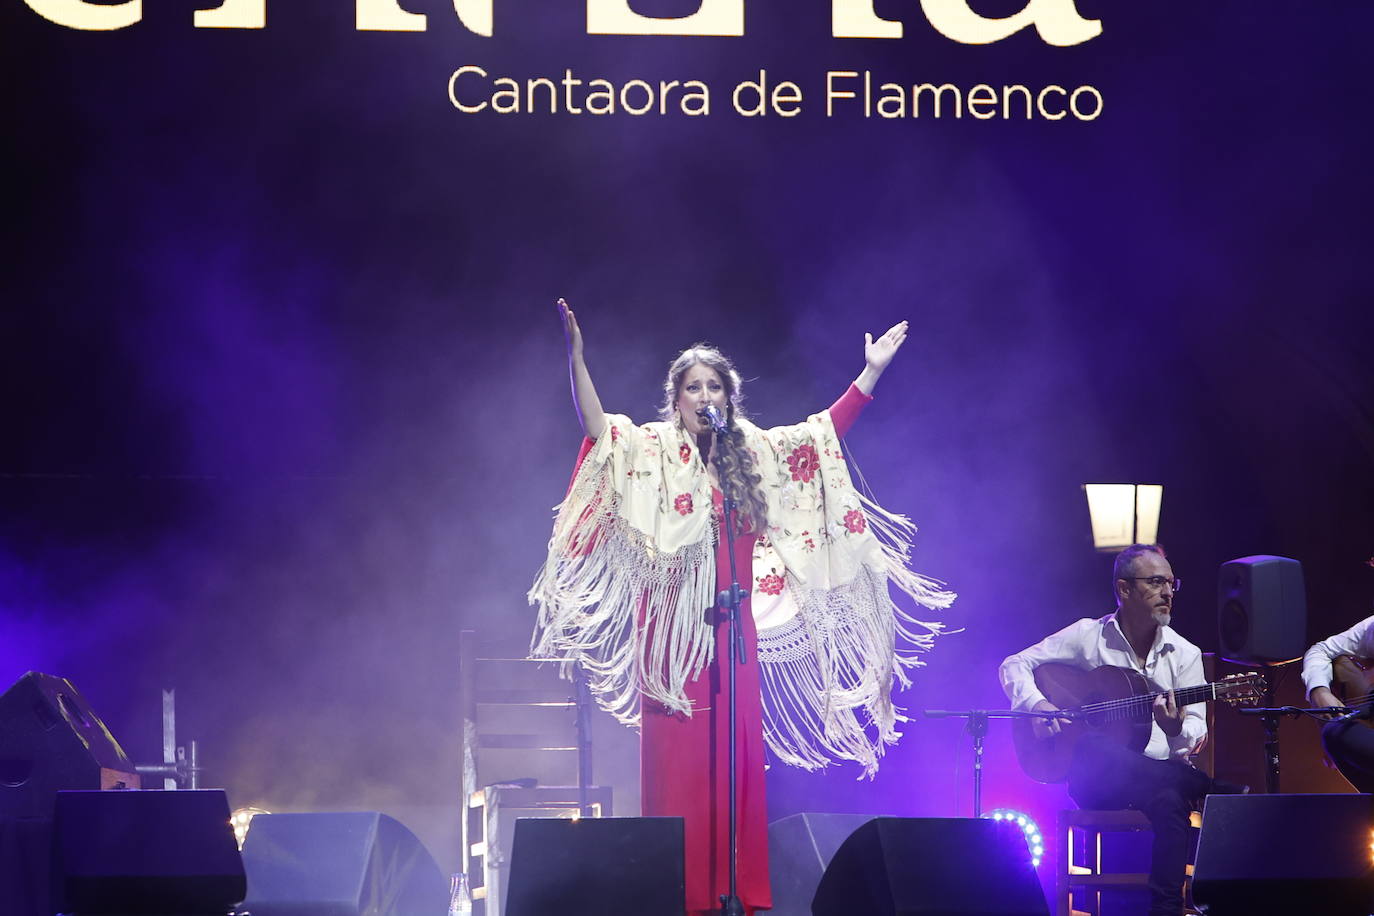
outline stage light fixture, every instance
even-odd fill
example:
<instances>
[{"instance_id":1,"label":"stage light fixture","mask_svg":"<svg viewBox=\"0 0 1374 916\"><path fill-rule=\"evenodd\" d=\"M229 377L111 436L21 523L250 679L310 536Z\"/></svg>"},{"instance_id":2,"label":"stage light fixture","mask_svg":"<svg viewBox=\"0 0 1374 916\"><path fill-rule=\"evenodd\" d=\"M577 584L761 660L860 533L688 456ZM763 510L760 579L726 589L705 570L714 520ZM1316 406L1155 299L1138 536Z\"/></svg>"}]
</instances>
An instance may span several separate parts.
<instances>
[{"instance_id":1,"label":"stage light fixture","mask_svg":"<svg viewBox=\"0 0 1374 916\"><path fill-rule=\"evenodd\" d=\"M1162 500L1162 485L1148 484L1083 484L1087 500L1095 549L1104 552L1114 552L1135 543L1156 544Z\"/></svg>"},{"instance_id":2,"label":"stage light fixture","mask_svg":"<svg viewBox=\"0 0 1374 916\"><path fill-rule=\"evenodd\" d=\"M1020 827L1026 840L1031 856L1032 866L1037 869L1044 855L1044 841L1040 830L1033 818L1023 812L1006 808L998 808L982 814L983 818L998 821L1010 821Z\"/></svg>"},{"instance_id":3,"label":"stage light fixture","mask_svg":"<svg viewBox=\"0 0 1374 916\"><path fill-rule=\"evenodd\" d=\"M232 812L230 818L238 848L242 850L246 838L253 818L260 814L270 814L271 812L259 807L247 806L236 809Z\"/></svg>"}]
</instances>

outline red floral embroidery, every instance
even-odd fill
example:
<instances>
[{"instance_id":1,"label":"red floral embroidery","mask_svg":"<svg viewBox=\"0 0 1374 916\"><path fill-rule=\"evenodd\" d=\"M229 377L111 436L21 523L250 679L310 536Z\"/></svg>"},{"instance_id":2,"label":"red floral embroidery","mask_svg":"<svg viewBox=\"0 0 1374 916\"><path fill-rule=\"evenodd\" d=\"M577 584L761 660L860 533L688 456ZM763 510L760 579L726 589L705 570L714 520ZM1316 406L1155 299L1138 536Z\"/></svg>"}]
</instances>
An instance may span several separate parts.
<instances>
[{"instance_id":1,"label":"red floral embroidery","mask_svg":"<svg viewBox=\"0 0 1374 916\"><path fill-rule=\"evenodd\" d=\"M804 545L805 549L809 552L815 550L815 544L812 538L806 537L804 541Z\"/></svg>"},{"instance_id":2,"label":"red floral embroidery","mask_svg":"<svg viewBox=\"0 0 1374 916\"><path fill-rule=\"evenodd\" d=\"M614 444L618 440L620 433L618 427L613 425L611 428L611 440Z\"/></svg>"},{"instance_id":3,"label":"red floral embroidery","mask_svg":"<svg viewBox=\"0 0 1374 916\"><path fill-rule=\"evenodd\" d=\"M692 495L683 493L677 496L674 501L674 507L680 514L684 516L693 512L693 506Z\"/></svg>"},{"instance_id":4,"label":"red floral embroidery","mask_svg":"<svg viewBox=\"0 0 1374 916\"><path fill-rule=\"evenodd\" d=\"M784 581L782 577L775 573L757 578L757 589L764 594L775 595L781 594L784 586Z\"/></svg>"},{"instance_id":5,"label":"red floral embroidery","mask_svg":"<svg viewBox=\"0 0 1374 916\"><path fill-rule=\"evenodd\" d=\"M688 444L684 443L680 445L679 453L682 461L685 464L690 462L692 452L691 448Z\"/></svg>"},{"instance_id":6,"label":"red floral embroidery","mask_svg":"<svg viewBox=\"0 0 1374 916\"><path fill-rule=\"evenodd\" d=\"M810 482L819 468L819 461L816 451L811 444L803 444L795 449L787 458L787 460L793 481Z\"/></svg>"},{"instance_id":7,"label":"red floral embroidery","mask_svg":"<svg viewBox=\"0 0 1374 916\"><path fill-rule=\"evenodd\" d=\"M866 527L866 520L860 510L853 509L846 513L843 522L844 527L851 533L861 533L865 531Z\"/></svg>"}]
</instances>

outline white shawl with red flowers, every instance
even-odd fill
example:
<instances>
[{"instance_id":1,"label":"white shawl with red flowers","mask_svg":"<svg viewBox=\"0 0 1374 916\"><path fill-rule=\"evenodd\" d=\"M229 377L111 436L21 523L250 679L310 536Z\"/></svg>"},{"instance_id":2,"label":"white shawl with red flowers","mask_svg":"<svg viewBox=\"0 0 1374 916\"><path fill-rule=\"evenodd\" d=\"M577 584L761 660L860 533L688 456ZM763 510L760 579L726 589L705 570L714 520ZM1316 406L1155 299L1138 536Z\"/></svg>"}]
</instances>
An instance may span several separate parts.
<instances>
[{"instance_id":1,"label":"white shawl with red flowers","mask_svg":"<svg viewBox=\"0 0 1374 916\"><path fill-rule=\"evenodd\" d=\"M856 491L827 410L798 425L763 430L744 420L736 420L753 452L767 502L768 528L756 541L749 606L757 627L765 738L771 750L786 763L814 770L837 760L855 760L871 776L885 747L899 737L895 724L906 720L890 699L894 685L909 686L906 669L920 665L919 652L929 647L942 625L919 620L892 600L887 586L892 583L926 609L947 608L956 596L908 567L913 524L888 512ZM704 612L715 605L717 520L713 517L711 483L690 435L670 422L635 425L624 415L607 415L607 429L585 458L558 512L547 559L527 597L540 608L531 655L581 663L600 704L624 723L637 725L641 696L687 716L693 713L683 686L712 660L713 632Z\"/></svg>"}]
</instances>

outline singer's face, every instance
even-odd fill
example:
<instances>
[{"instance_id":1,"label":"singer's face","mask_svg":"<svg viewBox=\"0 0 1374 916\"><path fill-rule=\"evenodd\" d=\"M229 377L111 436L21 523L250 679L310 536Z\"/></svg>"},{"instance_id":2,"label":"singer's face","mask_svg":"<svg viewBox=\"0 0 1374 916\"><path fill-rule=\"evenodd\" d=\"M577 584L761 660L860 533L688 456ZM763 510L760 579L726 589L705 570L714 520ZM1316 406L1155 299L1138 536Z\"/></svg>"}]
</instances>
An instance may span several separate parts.
<instances>
[{"instance_id":1,"label":"singer's face","mask_svg":"<svg viewBox=\"0 0 1374 916\"><path fill-rule=\"evenodd\" d=\"M708 404L714 405L724 417L726 402L725 388L719 373L704 364L698 363L687 370L681 380L677 401L677 409L687 432L700 435L710 432L709 422L697 413Z\"/></svg>"}]
</instances>

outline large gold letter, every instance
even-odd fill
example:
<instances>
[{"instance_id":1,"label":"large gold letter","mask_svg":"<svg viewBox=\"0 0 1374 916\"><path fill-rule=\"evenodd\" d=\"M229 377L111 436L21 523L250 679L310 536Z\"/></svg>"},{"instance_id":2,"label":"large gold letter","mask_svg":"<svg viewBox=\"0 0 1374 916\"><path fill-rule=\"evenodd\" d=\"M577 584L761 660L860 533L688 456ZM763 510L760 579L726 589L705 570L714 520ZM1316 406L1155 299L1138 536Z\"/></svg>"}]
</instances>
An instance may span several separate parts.
<instances>
[{"instance_id":1,"label":"large gold letter","mask_svg":"<svg viewBox=\"0 0 1374 916\"><path fill-rule=\"evenodd\" d=\"M115 5L99 5L76 0L23 0L29 7L48 20L68 28L97 31L121 29L140 21L142 13L141 0L133 0Z\"/></svg>"},{"instance_id":2,"label":"large gold letter","mask_svg":"<svg viewBox=\"0 0 1374 916\"><path fill-rule=\"evenodd\" d=\"M426 15L409 13L401 9L396 0L356 0L355 13L356 30L396 31L426 31Z\"/></svg>"},{"instance_id":3,"label":"large gold letter","mask_svg":"<svg viewBox=\"0 0 1374 916\"><path fill-rule=\"evenodd\" d=\"M1102 21L1085 19L1077 11L1073 0L1030 0L1020 13L1001 19L988 19L974 12L968 5L968 0L921 0L922 9L932 26L943 35L957 42L969 44L989 44L1005 38L1033 23L1042 40L1053 46L1070 46L1088 41L1102 33Z\"/></svg>"},{"instance_id":4,"label":"large gold letter","mask_svg":"<svg viewBox=\"0 0 1374 916\"><path fill-rule=\"evenodd\" d=\"M629 35L728 36L742 36L744 32L744 11L743 0L701 0L701 5L697 12L684 17L666 18L642 16L631 9L627 0L587 0L587 34Z\"/></svg>"},{"instance_id":5,"label":"large gold letter","mask_svg":"<svg viewBox=\"0 0 1374 916\"><path fill-rule=\"evenodd\" d=\"M903 32L903 23L882 19L877 16L873 8L874 0L832 0L832 37L879 38L901 39Z\"/></svg>"},{"instance_id":6,"label":"large gold letter","mask_svg":"<svg viewBox=\"0 0 1374 916\"><path fill-rule=\"evenodd\" d=\"M453 0L453 7L461 23L472 32L490 38L493 34L493 23L492 0Z\"/></svg>"},{"instance_id":7,"label":"large gold letter","mask_svg":"<svg viewBox=\"0 0 1374 916\"><path fill-rule=\"evenodd\" d=\"M265 28L265 0L224 0L218 8L195 11L193 18L194 26L198 28L224 28L257 29Z\"/></svg>"}]
</instances>

